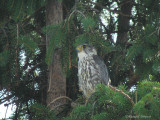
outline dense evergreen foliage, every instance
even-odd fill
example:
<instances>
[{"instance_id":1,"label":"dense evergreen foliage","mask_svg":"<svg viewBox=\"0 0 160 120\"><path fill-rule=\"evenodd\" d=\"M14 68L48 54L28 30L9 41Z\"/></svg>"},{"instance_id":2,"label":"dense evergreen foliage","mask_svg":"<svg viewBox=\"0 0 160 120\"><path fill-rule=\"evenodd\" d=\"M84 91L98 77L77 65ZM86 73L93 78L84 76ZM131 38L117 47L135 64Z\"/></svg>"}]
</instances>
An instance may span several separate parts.
<instances>
[{"instance_id":1,"label":"dense evergreen foliage","mask_svg":"<svg viewBox=\"0 0 160 120\"><path fill-rule=\"evenodd\" d=\"M4 104L8 106L12 104L16 105L15 111L12 117L14 119L53 120L57 119L68 120L116 120L135 119L133 118L155 120L160 119L160 45L160 1L158 0L79 0L58 0L63 3L64 19L60 24L47 26L45 16L46 12L45 8L46 0L7 0L1 0L0 9L0 91L0 104ZM77 57L75 49L76 46L83 43L88 43L93 45L97 48L99 56L101 56L108 67L110 76L112 82L110 87L102 85L98 85L96 91L86 103L88 104L84 104L86 101L82 98L77 86ZM67 96L72 99L59 114L55 109L51 111L46 107L47 75L48 71L47 66L51 63L53 53L56 48L61 48L61 61L67 80ZM44 36L48 33L52 34L52 38L46 51L46 37ZM71 105L73 101L77 104L76 107Z\"/></svg>"}]
</instances>

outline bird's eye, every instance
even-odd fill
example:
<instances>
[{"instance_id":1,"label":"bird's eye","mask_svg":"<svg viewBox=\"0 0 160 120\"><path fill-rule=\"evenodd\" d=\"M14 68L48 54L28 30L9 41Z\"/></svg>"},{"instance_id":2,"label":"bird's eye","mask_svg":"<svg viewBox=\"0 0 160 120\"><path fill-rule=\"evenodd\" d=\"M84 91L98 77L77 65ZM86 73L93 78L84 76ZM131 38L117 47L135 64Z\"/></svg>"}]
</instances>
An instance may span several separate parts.
<instances>
[{"instance_id":1,"label":"bird's eye","mask_svg":"<svg viewBox=\"0 0 160 120\"><path fill-rule=\"evenodd\" d=\"M84 50L86 47L86 45L83 45Z\"/></svg>"}]
</instances>

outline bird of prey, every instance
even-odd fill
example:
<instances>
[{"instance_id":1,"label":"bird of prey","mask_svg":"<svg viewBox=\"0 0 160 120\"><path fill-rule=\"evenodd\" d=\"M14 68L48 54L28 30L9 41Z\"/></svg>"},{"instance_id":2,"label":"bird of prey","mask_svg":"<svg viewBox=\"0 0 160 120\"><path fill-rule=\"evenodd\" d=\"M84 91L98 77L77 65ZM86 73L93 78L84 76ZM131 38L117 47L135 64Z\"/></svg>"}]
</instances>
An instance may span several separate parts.
<instances>
[{"instance_id":1,"label":"bird of prey","mask_svg":"<svg viewBox=\"0 0 160 120\"><path fill-rule=\"evenodd\" d=\"M76 48L78 55L78 71L79 87L80 91L82 91L85 97L88 98L89 98L91 94L95 92L95 89L96 85L101 83L102 84L108 85L109 83L109 76L107 68L103 60L97 55L97 51L96 50L92 45L87 44L83 44L76 47Z\"/></svg>"}]
</instances>

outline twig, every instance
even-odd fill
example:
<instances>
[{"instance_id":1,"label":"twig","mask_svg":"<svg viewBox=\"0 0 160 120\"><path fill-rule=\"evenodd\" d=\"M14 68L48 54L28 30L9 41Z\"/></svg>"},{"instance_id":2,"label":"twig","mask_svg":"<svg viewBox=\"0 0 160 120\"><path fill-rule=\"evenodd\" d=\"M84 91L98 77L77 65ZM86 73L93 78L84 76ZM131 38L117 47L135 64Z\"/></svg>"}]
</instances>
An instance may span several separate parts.
<instances>
[{"instance_id":1,"label":"twig","mask_svg":"<svg viewBox=\"0 0 160 120\"><path fill-rule=\"evenodd\" d=\"M7 40L7 45L6 46L8 50L9 42L8 36L4 28L2 30Z\"/></svg>"},{"instance_id":2,"label":"twig","mask_svg":"<svg viewBox=\"0 0 160 120\"><path fill-rule=\"evenodd\" d=\"M6 119L8 108L8 104L7 107L5 114L5 119Z\"/></svg>"},{"instance_id":3,"label":"twig","mask_svg":"<svg viewBox=\"0 0 160 120\"><path fill-rule=\"evenodd\" d=\"M19 80L18 76L19 78L19 57L18 59L19 55L18 56L19 52L19 24L16 24L17 29L16 33L17 31L17 38L15 50L16 50L16 76Z\"/></svg>"},{"instance_id":4,"label":"twig","mask_svg":"<svg viewBox=\"0 0 160 120\"><path fill-rule=\"evenodd\" d=\"M127 99L128 97L128 99L132 104L133 107L134 105L134 103L130 96L125 93L121 90L119 90L114 87L110 85L109 86L110 88L116 91L122 93Z\"/></svg>"},{"instance_id":5,"label":"twig","mask_svg":"<svg viewBox=\"0 0 160 120\"><path fill-rule=\"evenodd\" d=\"M58 105L51 109L52 110L54 110L62 106L67 105L66 103L64 104L62 104Z\"/></svg>"},{"instance_id":6,"label":"twig","mask_svg":"<svg viewBox=\"0 0 160 120\"><path fill-rule=\"evenodd\" d=\"M92 97L93 96L94 96L96 92L93 92L90 96L86 101L85 106L87 106L89 102L89 101Z\"/></svg>"},{"instance_id":7,"label":"twig","mask_svg":"<svg viewBox=\"0 0 160 120\"><path fill-rule=\"evenodd\" d=\"M0 104L5 103L6 101L10 101L8 100L10 99L14 96L12 95L8 95L8 96L1 99L0 100Z\"/></svg>"},{"instance_id":8,"label":"twig","mask_svg":"<svg viewBox=\"0 0 160 120\"><path fill-rule=\"evenodd\" d=\"M58 97L48 104L47 107L49 106L58 100L63 99L69 99L67 100L72 101L72 99L66 96L62 96Z\"/></svg>"},{"instance_id":9,"label":"twig","mask_svg":"<svg viewBox=\"0 0 160 120\"><path fill-rule=\"evenodd\" d=\"M71 61L71 48L70 48L70 43L69 43L69 51L68 51L69 53L68 53L69 54L69 57L68 57L69 58L69 70L71 69L72 66L72 61ZM69 41L70 42L70 41Z\"/></svg>"},{"instance_id":10,"label":"twig","mask_svg":"<svg viewBox=\"0 0 160 120\"><path fill-rule=\"evenodd\" d=\"M92 109L93 107L92 116L94 115L94 111L95 105L97 102L98 101L94 101L93 105Z\"/></svg>"},{"instance_id":11,"label":"twig","mask_svg":"<svg viewBox=\"0 0 160 120\"><path fill-rule=\"evenodd\" d=\"M23 23L27 23L32 19L30 18L34 17L34 15L35 15L39 12L45 8L45 6L43 6L38 9L36 11L23 21L21 22Z\"/></svg>"},{"instance_id":12,"label":"twig","mask_svg":"<svg viewBox=\"0 0 160 120\"><path fill-rule=\"evenodd\" d=\"M27 74L28 76L30 72L34 71L37 67L38 66L42 64L42 62L38 63L30 69L29 69Z\"/></svg>"},{"instance_id":13,"label":"twig","mask_svg":"<svg viewBox=\"0 0 160 120\"><path fill-rule=\"evenodd\" d=\"M150 37L155 33L158 31L156 30L154 31L150 34L147 36Z\"/></svg>"},{"instance_id":14,"label":"twig","mask_svg":"<svg viewBox=\"0 0 160 120\"><path fill-rule=\"evenodd\" d=\"M79 13L80 14L85 18L87 17L80 11L75 9L70 15L69 14L68 21L69 21L71 17L74 13Z\"/></svg>"}]
</instances>

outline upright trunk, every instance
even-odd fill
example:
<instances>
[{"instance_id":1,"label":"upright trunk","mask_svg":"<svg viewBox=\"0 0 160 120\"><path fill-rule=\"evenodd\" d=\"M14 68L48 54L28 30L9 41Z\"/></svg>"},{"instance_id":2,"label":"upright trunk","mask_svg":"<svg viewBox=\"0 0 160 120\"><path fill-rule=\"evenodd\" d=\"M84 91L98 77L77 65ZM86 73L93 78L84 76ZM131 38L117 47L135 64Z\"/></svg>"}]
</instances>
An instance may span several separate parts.
<instances>
[{"instance_id":1,"label":"upright trunk","mask_svg":"<svg viewBox=\"0 0 160 120\"><path fill-rule=\"evenodd\" d=\"M128 37L129 35L128 34L130 25L129 24L131 14L131 10L133 6L134 2L133 0L123 0L121 4L120 2L120 5L119 5L121 9L121 14L119 14L118 21L118 31L119 31L117 39L117 45L120 45L122 49L123 50L119 52L122 52L118 54L121 55L124 57L121 59L124 59L126 52L125 54L124 48L125 50L128 44L129 37ZM128 88L132 87L138 80L139 78L139 76L134 74L134 70L133 72L134 69L131 68L129 72L129 75L130 79L128 83Z\"/></svg>"},{"instance_id":2,"label":"upright trunk","mask_svg":"<svg viewBox=\"0 0 160 120\"><path fill-rule=\"evenodd\" d=\"M47 105L50 109L54 109L57 106L64 104L64 100L60 99L55 101L55 99L61 96L65 96L66 94L66 79L62 69L61 62L60 53L60 49L57 48L54 52L52 58L53 56L51 64L48 67L48 85L47 98L47 102L46 100ZM56 24L60 23L63 19L62 3L57 0L49 0L47 1L46 12L46 24L49 25ZM48 45L52 36L53 35L47 34L46 42L46 46L48 49Z\"/></svg>"},{"instance_id":3,"label":"upright trunk","mask_svg":"<svg viewBox=\"0 0 160 120\"><path fill-rule=\"evenodd\" d=\"M123 2L119 5L121 9L121 14L119 14L118 21L118 31L119 31L117 39L117 44L119 44L123 46L125 46L127 41L128 41L128 36L129 26L129 22L131 14L131 10L133 6L133 1L131 0L123 0Z\"/></svg>"},{"instance_id":4,"label":"upright trunk","mask_svg":"<svg viewBox=\"0 0 160 120\"><path fill-rule=\"evenodd\" d=\"M124 81L125 78L127 74L125 74L129 71L125 71L121 69L125 67L123 66L126 64L123 64L125 60L126 52L126 50L125 52L127 46L126 46L128 42L129 39L128 34L130 25L129 24L131 14L131 10L133 6L133 1L131 0L121 0L122 2L118 5L120 9L118 19L118 33L116 45L117 45L119 49L115 54L118 59L115 63L115 68L113 70L113 75L114 73L112 80L112 84L116 86L117 86L119 82Z\"/></svg>"}]
</instances>

